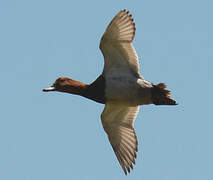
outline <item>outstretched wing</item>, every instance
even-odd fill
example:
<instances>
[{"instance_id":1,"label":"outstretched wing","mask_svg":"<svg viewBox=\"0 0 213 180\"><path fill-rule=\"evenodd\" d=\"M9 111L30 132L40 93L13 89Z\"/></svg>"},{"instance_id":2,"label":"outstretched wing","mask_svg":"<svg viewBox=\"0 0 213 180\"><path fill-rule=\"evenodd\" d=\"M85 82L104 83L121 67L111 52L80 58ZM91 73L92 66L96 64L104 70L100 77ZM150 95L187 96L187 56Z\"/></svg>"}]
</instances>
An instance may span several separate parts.
<instances>
[{"instance_id":1,"label":"outstretched wing","mask_svg":"<svg viewBox=\"0 0 213 180\"><path fill-rule=\"evenodd\" d=\"M100 44L100 48L103 54L105 63L104 65L104 69L103 74L106 75L107 73L111 73L115 71L120 72L131 73L137 77L140 77L138 57L134 48L132 45L132 42L134 38L136 28L135 27L135 23L133 22L132 15L129 15L129 11L123 10L116 15L108 26L103 36L102 37Z\"/></svg>"},{"instance_id":2,"label":"outstretched wing","mask_svg":"<svg viewBox=\"0 0 213 180\"><path fill-rule=\"evenodd\" d=\"M131 107L125 106L120 104L112 103L106 103L104 110L101 116L102 122L104 129L108 136L110 142L118 160L125 174L127 174L127 171L130 172L130 168L133 169L133 164L135 164L136 154L138 150L138 144L136 134L133 125L135 119L137 115L139 110L139 106Z\"/></svg>"}]
</instances>

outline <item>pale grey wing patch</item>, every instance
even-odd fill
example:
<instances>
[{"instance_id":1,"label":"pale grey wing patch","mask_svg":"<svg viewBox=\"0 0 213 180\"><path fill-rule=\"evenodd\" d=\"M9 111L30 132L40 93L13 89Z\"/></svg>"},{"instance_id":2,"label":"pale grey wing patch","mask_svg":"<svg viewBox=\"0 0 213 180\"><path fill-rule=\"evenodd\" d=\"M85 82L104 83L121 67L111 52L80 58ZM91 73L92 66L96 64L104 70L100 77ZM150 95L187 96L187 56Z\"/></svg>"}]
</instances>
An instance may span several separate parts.
<instances>
[{"instance_id":1,"label":"pale grey wing patch","mask_svg":"<svg viewBox=\"0 0 213 180\"><path fill-rule=\"evenodd\" d=\"M128 58L129 59L128 63L129 61L129 66L130 66L132 70L137 70L138 73L140 70L138 58L138 56L134 48L131 43L122 43L121 45L123 49L123 52L124 56ZM140 78L142 78L141 75Z\"/></svg>"},{"instance_id":2,"label":"pale grey wing patch","mask_svg":"<svg viewBox=\"0 0 213 180\"><path fill-rule=\"evenodd\" d=\"M133 23L133 20L132 15L129 15L129 11L123 10L116 15L108 26L103 36L102 37L100 44L100 48L104 56L104 60L105 62L103 74L110 73L110 68L124 67L120 69L117 70L119 71L122 69L128 69L128 73L132 74L137 77L141 77L140 73L138 57L136 52L132 44L135 34L135 23Z\"/></svg>"},{"instance_id":3,"label":"pale grey wing patch","mask_svg":"<svg viewBox=\"0 0 213 180\"><path fill-rule=\"evenodd\" d=\"M117 158L125 174L131 170L129 169L133 169L133 164L135 164L136 154L138 150L138 143L135 131L133 125L139 109L139 106L131 107L126 106L119 104L111 103L107 103L103 112L101 116L103 126L108 136L110 142Z\"/></svg>"}]
</instances>

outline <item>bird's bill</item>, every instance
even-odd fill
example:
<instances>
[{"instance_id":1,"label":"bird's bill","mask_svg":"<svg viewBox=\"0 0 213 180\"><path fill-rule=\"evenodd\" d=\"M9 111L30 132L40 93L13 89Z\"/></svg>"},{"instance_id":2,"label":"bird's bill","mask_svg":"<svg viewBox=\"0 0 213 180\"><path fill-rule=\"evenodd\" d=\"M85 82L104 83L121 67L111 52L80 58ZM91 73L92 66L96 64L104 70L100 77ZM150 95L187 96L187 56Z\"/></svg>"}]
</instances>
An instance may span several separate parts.
<instances>
[{"instance_id":1,"label":"bird's bill","mask_svg":"<svg viewBox=\"0 0 213 180\"><path fill-rule=\"evenodd\" d=\"M51 86L51 87L43 89L43 92L54 91L55 91L55 87Z\"/></svg>"}]
</instances>

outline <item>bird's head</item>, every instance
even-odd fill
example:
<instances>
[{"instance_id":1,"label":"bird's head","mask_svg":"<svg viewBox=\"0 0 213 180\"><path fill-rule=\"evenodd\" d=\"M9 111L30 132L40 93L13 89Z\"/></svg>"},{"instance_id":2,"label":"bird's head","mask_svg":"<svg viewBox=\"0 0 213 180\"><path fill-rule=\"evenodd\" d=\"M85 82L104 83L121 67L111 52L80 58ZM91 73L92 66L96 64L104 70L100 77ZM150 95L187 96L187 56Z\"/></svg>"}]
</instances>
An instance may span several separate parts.
<instances>
[{"instance_id":1,"label":"bird's head","mask_svg":"<svg viewBox=\"0 0 213 180\"><path fill-rule=\"evenodd\" d=\"M44 92L55 91L61 91L68 86L72 84L71 82L72 80L66 77L61 77L57 79L56 80L50 87L43 89Z\"/></svg>"},{"instance_id":2,"label":"bird's head","mask_svg":"<svg viewBox=\"0 0 213 180\"><path fill-rule=\"evenodd\" d=\"M84 89L88 86L86 85L85 84L75 80L65 77L61 77L57 79L56 80L53 84L53 85L48 88L43 89L43 92L56 91L65 92L75 94L81 94L83 89Z\"/></svg>"}]
</instances>

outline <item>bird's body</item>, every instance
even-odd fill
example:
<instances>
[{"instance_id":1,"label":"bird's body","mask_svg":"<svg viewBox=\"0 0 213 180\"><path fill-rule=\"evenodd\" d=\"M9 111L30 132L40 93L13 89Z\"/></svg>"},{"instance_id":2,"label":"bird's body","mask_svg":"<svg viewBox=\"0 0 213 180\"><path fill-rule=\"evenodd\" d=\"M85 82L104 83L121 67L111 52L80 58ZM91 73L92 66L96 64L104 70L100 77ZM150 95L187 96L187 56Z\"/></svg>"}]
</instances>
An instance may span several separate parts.
<instances>
[{"instance_id":1,"label":"bird's body","mask_svg":"<svg viewBox=\"0 0 213 180\"><path fill-rule=\"evenodd\" d=\"M164 105L176 105L176 102L171 97L170 91L167 90L165 83L160 83L156 85L145 80L140 73L139 63L137 54L132 44L135 33L135 25L132 18L128 11L122 10L116 15L108 26L101 40L100 47L104 57L104 68L102 74L92 83L88 85L81 82L64 77L58 78L52 86L43 90L44 91L56 91L69 93L79 95L106 105L101 116L103 127L108 136L110 142L120 164L125 173L130 172L130 168L133 168L133 164L135 164L136 154L138 147L138 143L135 131L133 125L139 110L139 105L149 104Z\"/></svg>"},{"instance_id":2,"label":"bird's body","mask_svg":"<svg viewBox=\"0 0 213 180\"><path fill-rule=\"evenodd\" d=\"M105 95L108 102L120 102L123 104L130 106L134 106L146 104L151 104L151 90L152 84L146 81L139 78L134 77L122 76L113 76L113 75L109 77L106 77L106 86Z\"/></svg>"}]
</instances>

